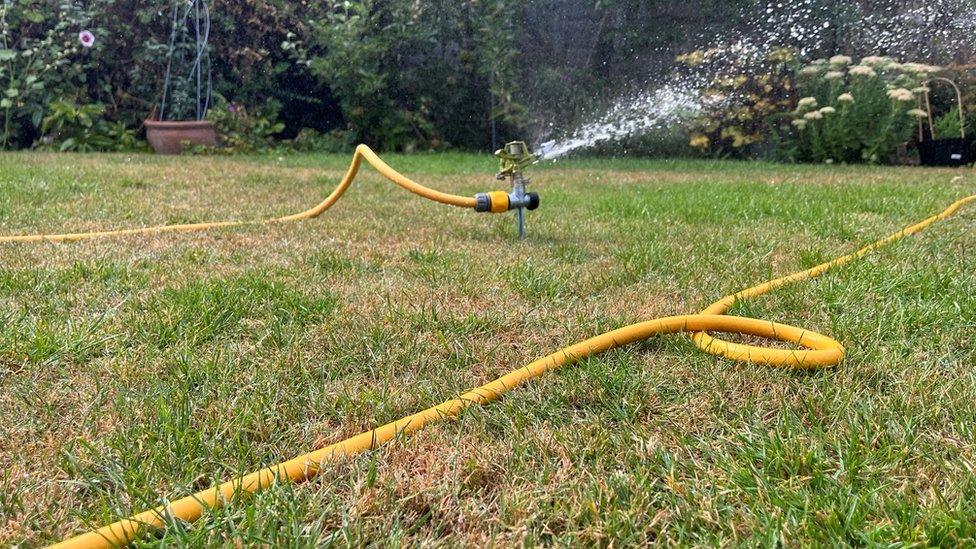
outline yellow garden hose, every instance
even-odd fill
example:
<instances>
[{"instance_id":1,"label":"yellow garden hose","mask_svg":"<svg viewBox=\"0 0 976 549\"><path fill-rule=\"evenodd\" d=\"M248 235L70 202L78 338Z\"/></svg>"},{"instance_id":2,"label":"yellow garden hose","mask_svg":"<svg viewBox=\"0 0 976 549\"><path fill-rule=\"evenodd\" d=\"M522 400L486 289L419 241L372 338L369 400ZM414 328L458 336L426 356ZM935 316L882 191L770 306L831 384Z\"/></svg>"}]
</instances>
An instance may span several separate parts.
<instances>
[{"instance_id":1,"label":"yellow garden hose","mask_svg":"<svg viewBox=\"0 0 976 549\"><path fill-rule=\"evenodd\" d=\"M317 217L336 203L348 188L356 176L363 158L386 178L409 191L436 202L464 208L475 208L477 200L473 197L466 197L441 192L416 183L393 169L382 160L367 145L359 145L356 149L350 166L340 183L329 196L316 206L305 211L283 217L252 221L226 221L168 225L116 230L77 233L0 236L0 243L49 241L54 243L106 237L169 232L188 232L253 224L268 224L303 220Z\"/></svg>"},{"instance_id":2,"label":"yellow garden hose","mask_svg":"<svg viewBox=\"0 0 976 549\"><path fill-rule=\"evenodd\" d=\"M976 197L972 195L956 201L940 213L848 254L808 269L763 283L722 298L697 314L657 318L622 327L571 345L509 372L497 379L437 405L325 447L231 480L59 543L54 547L77 548L111 547L126 544L157 528L164 527L167 518L195 521L208 509L223 505L236 495L256 492L284 481L304 481L316 475L325 463L375 449L399 436L412 433L428 425L456 416L470 406L486 404L546 372L608 350L662 334L690 332L696 345L706 352L734 360L797 369L835 366L844 357L844 348L835 340L812 331L770 321L724 315L737 301L763 295L783 286L816 277L950 216ZM361 145L357 149L349 170L338 187L322 203L305 212L261 222L266 223L313 218L331 207L350 185L363 158L387 178L415 193L435 201L462 207L474 207L474 199L442 193L414 183L388 166L366 147ZM243 224L245 222L219 222L189 225L177 225L95 233L3 237L0 241L74 240L102 236L199 229ZM710 336L705 331L732 333L772 339L797 345L800 349L780 349L733 343Z\"/></svg>"}]
</instances>

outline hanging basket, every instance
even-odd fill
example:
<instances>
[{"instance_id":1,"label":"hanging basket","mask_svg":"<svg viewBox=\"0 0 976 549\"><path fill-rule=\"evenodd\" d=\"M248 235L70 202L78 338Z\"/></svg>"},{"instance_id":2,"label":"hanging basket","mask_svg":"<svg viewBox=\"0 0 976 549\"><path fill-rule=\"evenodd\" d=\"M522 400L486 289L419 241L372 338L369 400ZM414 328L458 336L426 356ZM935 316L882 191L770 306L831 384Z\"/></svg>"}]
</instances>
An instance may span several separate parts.
<instances>
[{"instance_id":1,"label":"hanging basket","mask_svg":"<svg viewBox=\"0 0 976 549\"><path fill-rule=\"evenodd\" d=\"M956 94L960 123L960 136L939 138L935 131L929 93L925 91L924 96L929 133L929 138L925 139L923 124L921 118L918 123L918 132L919 138L918 147L921 166L944 167L957 167L967 165L972 162L971 145L965 134L963 106L960 89L954 81L941 77L935 77L922 84L927 87L931 83L938 81L945 82L952 86Z\"/></svg>"}]
</instances>

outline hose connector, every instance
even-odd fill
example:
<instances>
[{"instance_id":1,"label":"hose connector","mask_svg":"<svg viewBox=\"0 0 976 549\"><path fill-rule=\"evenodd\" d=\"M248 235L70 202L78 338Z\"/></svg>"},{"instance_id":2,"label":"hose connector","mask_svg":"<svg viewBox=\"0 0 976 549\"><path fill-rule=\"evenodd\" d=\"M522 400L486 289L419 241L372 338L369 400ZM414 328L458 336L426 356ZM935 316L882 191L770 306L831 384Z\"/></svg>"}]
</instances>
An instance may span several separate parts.
<instances>
[{"instance_id":1,"label":"hose connector","mask_svg":"<svg viewBox=\"0 0 976 549\"><path fill-rule=\"evenodd\" d=\"M513 208L511 201L511 195L503 191L494 191L486 193L479 193L475 195L476 204L474 209L478 212L503 213Z\"/></svg>"},{"instance_id":2,"label":"hose connector","mask_svg":"<svg viewBox=\"0 0 976 549\"><path fill-rule=\"evenodd\" d=\"M538 193L534 192L522 193L498 191L484 193L477 193L474 197L476 201L475 211L486 213L501 213L520 208L524 208L530 211L537 209L540 204L540 198Z\"/></svg>"}]
</instances>

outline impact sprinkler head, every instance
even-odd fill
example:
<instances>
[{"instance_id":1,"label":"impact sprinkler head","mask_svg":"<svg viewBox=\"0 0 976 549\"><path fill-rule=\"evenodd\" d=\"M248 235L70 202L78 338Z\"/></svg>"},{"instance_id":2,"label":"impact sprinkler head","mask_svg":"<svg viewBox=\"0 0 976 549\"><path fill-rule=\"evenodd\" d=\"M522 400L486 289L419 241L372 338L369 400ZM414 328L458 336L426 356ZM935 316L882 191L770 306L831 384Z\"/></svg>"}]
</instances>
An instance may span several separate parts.
<instances>
[{"instance_id":1,"label":"impact sprinkler head","mask_svg":"<svg viewBox=\"0 0 976 549\"><path fill-rule=\"evenodd\" d=\"M532 192L526 192L526 186L531 181L524 177L524 170L539 160L540 156L530 152L526 144L521 141L514 141L506 144L504 148L495 152L495 156L500 159L500 170L496 175L496 179L501 180L509 179L511 183L511 192L500 191L476 194L476 211L497 213L511 210L515 210L515 214L519 239L525 237L525 210L536 210L540 203L539 194Z\"/></svg>"}]
</instances>

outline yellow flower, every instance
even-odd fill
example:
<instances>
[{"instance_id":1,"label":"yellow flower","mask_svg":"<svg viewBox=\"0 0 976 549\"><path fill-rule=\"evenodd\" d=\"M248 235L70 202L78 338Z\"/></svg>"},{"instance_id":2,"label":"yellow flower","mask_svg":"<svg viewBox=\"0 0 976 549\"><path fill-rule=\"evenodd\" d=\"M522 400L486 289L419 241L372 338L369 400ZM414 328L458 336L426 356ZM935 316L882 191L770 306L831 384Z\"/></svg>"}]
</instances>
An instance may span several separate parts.
<instances>
[{"instance_id":1,"label":"yellow flower","mask_svg":"<svg viewBox=\"0 0 976 549\"><path fill-rule=\"evenodd\" d=\"M780 47L773 50L766 58L770 61L777 62L781 62L790 61L794 59L795 55L791 49L783 47Z\"/></svg>"},{"instance_id":2,"label":"yellow flower","mask_svg":"<svg viewBox=\"0 0 976 549\"><path fill-rule=\"evenodd\" d=\"M844 93L840 95L837 98L839 102L843 102L850 103L854 102L854 98L852 94L850 93Z\"/></svg>"},{"instance_id":3,"label":"yellow flower","mask_svg":"<svg viewBox=\"0 0 976 549\"><path fill-rule=\"evenodd\" d=\"M809 107L816 107L817 103L816 99L811 96L806 97L802 98L798 101L798 107L802 108Z\"/></svg>"},{"instance_id":4,"label":"yellow flower","mask_svg":"<svg viewBox=\"0 0 976 549\"><path fill-rule=\"evenodd\" d=\"M848 56L842 55L835 55L829 59L829 63L832 65L842 66L851 64L852 58Z\"/></svg>"},{"instance_id":5,"label":"yellow flower","mask_svg":"<svg viewBox=\"0 0 976 549\"><path fill-rule=\"evenodd\" d=\"M722 130L721 137L725 139L732 139L732 146L735 148L739 148L750 144L758 140L758 137L754 135L748 135L743 133L741 127L733 126Z\"/></svg>"},{"instance_id":6,"label":"yellow flower","mask_svg":"<svg viewBox=\"0 0 976 549\"><path fill-rule=\"evenodd\" d=\"M917 117L918 118L925 118L929 115L927 112L921 109L916 108L908 111L907 112L908 115Z\"/></svg>"},{"instance_id":7,"label":"yellow flower","mask_svg":"<svg viewBox=\"0 0 976 549\"><path fill-rule=\"evenodd\" d=\"M824 79L829 80L835 80L840 79L844 77L844 73L841 71L829 71L824 75Z\"/></svg>"},{"instance_id":8,"label":"yellow flower","mask_svg":"<svg viewBox=\"0 0 976 549\"><path fill-rule=\"evenodd\" d=\"M819 120L823 118L823 114L821 112L817 111L812 111L805 114L804 115L804 119L809 120Z\"/></svg>"},{"instance_id":9,"label":"yellow flower","mask_svg":"<svg viewBox=\"0 0 976 549\"><path fill-rule=\"evenodd\" d=\"M703 50L696 50L686 54L676 56L676 60L679 62L687 65L693 67L700 65L704 62L706 54Z\"/></svg>"},{"instance_id":10,"label":"yellow flower","mask_svg":"<svg viewBox=\"0 0 976 549\"><path fill-rule=\"evenodd\" d=\"M836 112L835 108L830 106L826 106L819 109L819 112L823 115L827 115L832 114Z\"/></svg>"},{"instance_id":11,"label":"yellow flower","mask_svg":"<svg viewBox=\"0 0 976 549\"><path fill-rule=\"evenodd\" d=\"M709 147L710 143L710 139L704 135L693 135L690 141L690 146L703 149Z\"/></svg>"}]
</instances>

